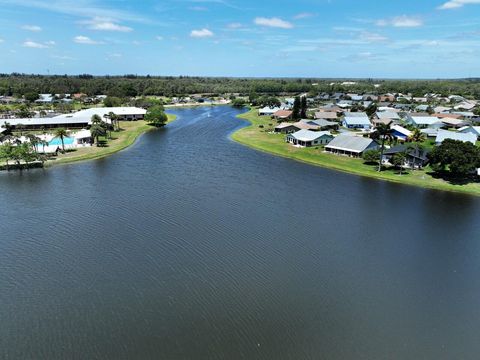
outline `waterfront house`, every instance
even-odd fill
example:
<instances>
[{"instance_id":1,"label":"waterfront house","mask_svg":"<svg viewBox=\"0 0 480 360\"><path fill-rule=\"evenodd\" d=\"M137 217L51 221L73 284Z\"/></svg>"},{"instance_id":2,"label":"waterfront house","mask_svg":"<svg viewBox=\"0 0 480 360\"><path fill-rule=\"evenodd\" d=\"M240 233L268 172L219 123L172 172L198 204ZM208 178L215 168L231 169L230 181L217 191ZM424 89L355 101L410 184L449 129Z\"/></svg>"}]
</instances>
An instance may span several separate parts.
<instances>
[{"instance_id":1,"label":"waterfront house","mask_svg":"<svg viewBox=\"0 0 480 360\"><path fill-rule=\"evenodd\" d=\"M328 131L322 132L316 132L302 129L292 134L287 135L286 141L294 145L302 147L310 147L320 145L325 145L332 141L333 137Z\"/></svg>"},{"instance_id":2,"label":"waterfront house","mask_svg":"<svg viewBox=\"0 0 480 360\"><path fill-rule=\"evenodd\" d=\"M301 129L294 124L286 122L283 122L279 124L274 128L275 133L289 134L292 133L296 132Z\"/></svg>"},{"instance_id":3,"label":"waterfront house","mask_svg":"<svg viewBox=\"0 0 480 360\"><path fill-rule=\"evenodd\" d=\"M273 116L276 112L280 110L280 108L278 107L274 107L272 108L268 106L258 110L258 115L261 116Z\"/></svg>"},{"instance_id":4,"label":"waterfront house","mask_svg":"<svg viewBox=\"0 0 480 360\"><path fill-rule=\"evenodd\" d=\"M437 136L435 140L436 145L440 145L443 141L447 139L456 140L464 142L469 142L475 145L477 140L477 136L474 134L469 132L467 133L456 132L444 130L439 130Z\"/></svg>"},{"instance_id":5,"label":"waterfront house","mask_svg":"<svg viewBox=\"0 0 480 360\"><path fill-rule=\"evenodd\" d=\"M366 113L360 112L346 112L343 118L342 125L350 129L369 129L371 128L371 124L369 119Z\"/></svg>"},{"instance_id":6,"label":"waterfront house","mask_svg":"<svg viewBox=\"0 0 480 360\"><path fill-rule=\"evenodd\" d=\"M326 151L336 154L345 155L353 157L361 157L365 151L379 148L379 144L372 139L358 136L354 136L349 134L341 134L331 141L325 148Z\"/></svg>"},{"instance_id":7,"label":"waterfront house","mask_svg":"<svg viewBox=\"0 0 480 360\"><path fill-rule=\"evenodd\" d=\"M395 154L402 153L406 155L405 163L402 166L407 167L414 169L422 168L426 166L429 162L428 155L428 150L418 147L416 148L412 147L408 147L405 145L400 145L387 149L383 153L382 163L392 163L392 159Z\"/></svg>"},{"instance_id":8,"label":"waterfront house","mask_svg":"<svg viewBox=\"0 0 480 360\"><path fill-rule=\"evenodd\" d=\"M16 118L10 119L8 121L14 128L21 124L26 129L33 130L37 130L45 128L57 128L61 127L68 128L84 128L91 125L91 119L93 115L98 115L105 122L110 123L110 119L106 117L109 113L113 113L117 116L119 120L130 121L142 120L146 113L145 109L133 107L106 107L102 108L94 108L82 110L74 113L64 114L51 117Z\"/></svg>"}]
</instances>

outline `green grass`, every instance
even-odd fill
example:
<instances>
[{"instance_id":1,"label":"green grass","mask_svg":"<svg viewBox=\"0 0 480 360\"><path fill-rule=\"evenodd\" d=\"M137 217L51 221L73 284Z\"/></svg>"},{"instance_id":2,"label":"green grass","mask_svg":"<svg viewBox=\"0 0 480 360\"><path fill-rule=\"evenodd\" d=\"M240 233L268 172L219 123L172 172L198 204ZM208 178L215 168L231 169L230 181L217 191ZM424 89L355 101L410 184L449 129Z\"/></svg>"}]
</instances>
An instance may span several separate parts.
<instances>
[{"instance_id":1,"label":"green grass","mask_svg":"<svg viewBox=\"0 0 480 360\"><path fill-rule=\"evenodd\" d=\"M45 165L48 166L59 164L65 164L89 160L99 159L113 154L131 146L140 135L155 128L149 125L144 121L122 121L121 124L122 131L118 132L112 132L112 140L109 140L106 147L99 147L95 146L83 148L79 148L75 151L59 155L55 160L48 161ZM168 114L168 124L176 119L176 115Z\"/></svg>"},{"instance_id":2,"label":"green grass","mask_svg":"<svg viewBox=\"0 0 480 360\"><path fill-rule=\"evenodd\" d=\"M363 160L325 153L321 147L317 148L296 148L285 142L285 135L281 134L269 134L270 126L275 121L267 117L258 117L256 108L250 111L241 115L237 116L248 121L252 124L247 127L243 128L231 135L232 139L246 146L269 153L314 165L368 177L399 183L433 189L448 191L460 192L480 196L480 183L472 183L464 185L455 185L441 179L434 178L428 174L430 169L411 171L406 174L400 175L393 170L387 170L380 172L376 171L375 166L365 165ZM265 128L259 128L261 124Z\"/></svg>"}]
</instances>

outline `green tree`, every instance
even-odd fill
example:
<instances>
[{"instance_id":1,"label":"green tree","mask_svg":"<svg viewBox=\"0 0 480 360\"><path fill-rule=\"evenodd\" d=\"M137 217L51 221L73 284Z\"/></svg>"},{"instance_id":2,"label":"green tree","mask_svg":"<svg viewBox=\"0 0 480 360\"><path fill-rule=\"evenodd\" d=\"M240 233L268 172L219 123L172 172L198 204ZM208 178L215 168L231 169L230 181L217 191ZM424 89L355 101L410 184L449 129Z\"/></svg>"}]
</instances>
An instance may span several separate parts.
<instances>
[{"instance_id":1,"label":"green tree","mask_svg":"<svg viewBox=\"0 0 480 360\"><path fill-rule=\"evenodd\" d=\"M241 108L245 106L246 105L246 101L242 98L236 98L236 99L232 101L232 106L235 107Z\"/></svg>"},{"instance_id":2,"label":"green tree","mask_svg":"<svg viewBox=\"0 0 480 360\"><path fill-rule=\"evenodd\" d=\"M468 142L463 142L456 140L446 139L428 155L433 170L440 173L445 172L449 172L455 178L470 176L477 168L480 168L480 148Z\"/></svg>"},{"instance_id":3,"label":"green tree","mask_svg":"<svg viewBox=\"0 0 480 360\"><path fill-rule=\"evenodd\" d=\"M392 163L395 167L399 169L399 174L402 175L403 165L404 167L407 157L407 153L405 152L398 152L400 153L395 153L392 157Z\"/></svg>"},{"instance_id":4,"label":"green tree","mask_svg":"<svg viewBox=\"0 0 480 360\"><path fill-rule=\"evenodd\" d=\"M380 151L375 149L370 149L372 150L368 150L363 153L362 157L366 164L377 164L379 159L380 153Z\"/></svg>"},{"instance_id":5,"label":"green tree","mask_svg":"<svg viewBox=\"0 0 480 360\"><path fill-rule=\"evenodd\" d=\"M60 138L62 145L62 151L65 152L65 149L64 138L69 136L68 135L66 129L62 128L59 128L55 130L54 135L56 138Z\"/></svg>"},{"instance_id":6,"label":"green tree","mask_svg":"<svg viewBox=\"0 0 480 360\"><path fill-rule=\"evenodd\" d=\"M123 101L118 97L109 96L105 98L103 102L106 108L107 107L118 107L122 105Z\"/></svg>"},{"instance_id":7,"label":"green tree","mask_svg":"<svg viewBox=\"0 0 480 360\"><path fill-rule=\"evenodd\" d=\"M25 99L30 102L34 102L39 99L39 94L36 92L28 92L24 94Z\"/></svg>"},{"instance_id":8,"label":"green tree","mask_svg":"<svg viewBox=\"0 0 480 360\"><path fill-rule=\"evenodd\" d=\"M145 116L145 121L149 124L156 127L161 127L165 125L168 120L168 116L166 115L162 109L162 107L154 106L148 110L146 115Z\"/></svg>"},{"instance_id":9,"label":"green tree","mask_svg":"<svg viewBox=\"0 0 480 360\"><path fill-rule=\"evenodd\" d=\"M293 106L292 110L293 112L292 117L295 121L296 120L300 119L301 113L301 101L299 97L295 97Z\"/></svg>"},{"instance_id":10,"label":"green tree","mask_svg":"<svg viewBox=\"0 0 480 360\"><path fill-rule=\"evenodd\" d=\"M93 139L94 137L95 141L97 147L100 146L99 141L99 137L102 136L106 136L106 131L104 127L97 123L98 124L93 124L90 129L90 133Z\"/></svg>"},{"instance_id":11,"label":"green tree","mask_svg":"<svg viewBox=\"0 0 480 360\"><path fill-rule=\"evenodd\" d=\"M6 164L6 168L8 172L9 169L9 162L12 158L13 152L13 145L8 142L3 143L5 144L0 145L0 159L4 160Z\"/></svg>"},{"instance_id":12,"label":"green tree","mask_svg":"<svg viewBox=\"0 0 480 360\"><path fill-rule=\"evenodd\" d=\"M306 119L307 117L308 104L307 103L307 97L305 96L304 95L301 99L301 103L300 116L302 119Z\"/></svg>"},{"instance_id":13,"label":"green tree","mask_svg":"<svg viewBox=\"0 0 480 360\"><path fill-rule=\"evenodd\" d=\"M423 133L422 133L420 129L416 128L411 132L411 133L410 137L408 139L409 141L417 143L421 143L425 141L426 137L427 136Z\"/></svg>"},{"instance_id":14,"label":"green tree","mask_svg":"<svg viewBox=\"0 0 480 360\"><path fill-rule=\"evenodd\" d=\"M385 148L385 144L387 140L392 142L393 138L393 131L390 126L390 124L387 124L382 123L378 124L371 136L373 139L381 141L380 142L380 148L379 161L378 170L380 173L382 166L382 161L383 155Z\"/></svg>"}]
</instances>

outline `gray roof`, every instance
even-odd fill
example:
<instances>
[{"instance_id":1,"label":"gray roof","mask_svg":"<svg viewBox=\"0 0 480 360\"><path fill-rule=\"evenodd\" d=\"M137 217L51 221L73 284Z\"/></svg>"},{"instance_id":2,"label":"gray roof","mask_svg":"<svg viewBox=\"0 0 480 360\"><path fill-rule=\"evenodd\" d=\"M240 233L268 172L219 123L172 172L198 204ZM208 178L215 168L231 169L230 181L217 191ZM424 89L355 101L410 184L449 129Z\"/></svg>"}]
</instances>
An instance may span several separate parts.
<instances>
[{"instance_id":1,"label":"gray roof","mask_svg":"<svg viewBox=\"0 0 480 360\"><path fill-rule=\"evenodd\" d=\"M313 120L305 120L306 122L311 123L317 125L321 127L333 126L337 126L339 124L336 122L332 122L325 119L317 119ZM304 121L303 119L302 121Z\"/></svg>"},{"instance_id":2,"label":"gray roof","mask_svg":"<svg viewBox=\"0 0 480 360\"><path fill-rule=\"evenodd\" d=\"M376 112L377 117L381 119L381 118L396 119L400 119L400 117L398 113L393 111L380 111Z\"/></svg>"},{"instance_id":3,"label":"gray roof","mask_svg":"<svg viewBox=\"0 0 480 360\"><path fill-rule=\"evenodd\" d=\"M324 112L320 111L315 113L315 118L318 119L336 119L337 117L337 116L336 112Z\"/></svg>"},{"instance_id":4,"label":"gray roof","mask_svg":"<svg viewBox=\"0 0 480 360\"><path fill-rule=\"evenodd\" d=\"M350 115L356 113L346 113L344 120L347 125L369 125L371 124L369 119L367 115L362 113L357 113L360 114L364 114L360 116L357 115L353 116Z\"/></svg>"},{"instance_id":5,"label":"gray roof","mask_svg":"<svg viewBox=\"0 0 480 360\"><path fill-rule=\"evenodd\" d=\"M373 144L376 144L374 140L367 138L345 134L344 135L340 135L333 139L326 147L327 148L352 152L356 153L360 153L364 151Z\"/></svg>"},{"instance_id":6,"label":"gray roof","mask_svg":"<svg viewBox=\"0 0 480 360\"><path fill-rule=\"evenodd\" d=\"M323 136L332 136L328 131L318 132L303 129L289 135L287 135L301 141L313 141Z\"/></svg>"},{"instance_id":7,"label":"gray roof","mask_svg":"<svg viewBox=\"0 0 480 360\"><path fill-rule=\"evenodd\" d=\"M469 142L475 145L477 140L477 136L475 134L471 133L463 133L455 132L444 130L439 130L435 141L437 143L442 143L444 140L449 139L456 140L464 142Z\"/></svg>"}]
</instances>

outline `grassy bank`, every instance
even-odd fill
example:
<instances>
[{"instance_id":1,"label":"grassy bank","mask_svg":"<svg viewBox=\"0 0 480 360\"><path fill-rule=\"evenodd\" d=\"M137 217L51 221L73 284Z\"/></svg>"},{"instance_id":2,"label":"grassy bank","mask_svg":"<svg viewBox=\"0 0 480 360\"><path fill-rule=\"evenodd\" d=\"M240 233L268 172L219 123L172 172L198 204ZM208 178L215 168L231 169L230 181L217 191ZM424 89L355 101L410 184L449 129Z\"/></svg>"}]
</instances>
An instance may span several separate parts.
<instances>
[{"instance_id":1,"label":"grassy bank","mask_svg":"<svg viewBox=\"0 0 480 360\"><path fill-rule=\"evenodd\" d=\"M111 155L128 147L133 144L140 135L155 128L149 125L144 121L122 121L121 126L122 130L119 132L112 132L112 140L109 140L106 147L97 147L95 146L83 148L79 148L74 151L59 155L55 160L50 160L44 165L49 166L59 164L65 164L82 161L97 159ZM168 124L176 119L176 115L168 114Z\"/></svg>"},{"instance_id":2,"label":"grassy bank","mask_svg":"<svg viewBox=\"0 0 480 360\"><path fill-rule=\"evenodd\" d=\"M455 185L440 179L436 179L429 175L429 169L413 171L400 175L393 170L386 170L379 173L373 166L365 165L363 160L325 153L322 148L300 148L294 147L285 142L285 135L281 134L271 134L268 130L275 121L267 117L259 117L256 110L252 110L237 117L250 121L251 125L247 127L243 128L232 134L232 139L246 146L269 153L314 165L359 175L393 182L439 190L459 192L480 196L480 184L476 183L472 183L465 185Z\"/></svg>"}]
</instances>

